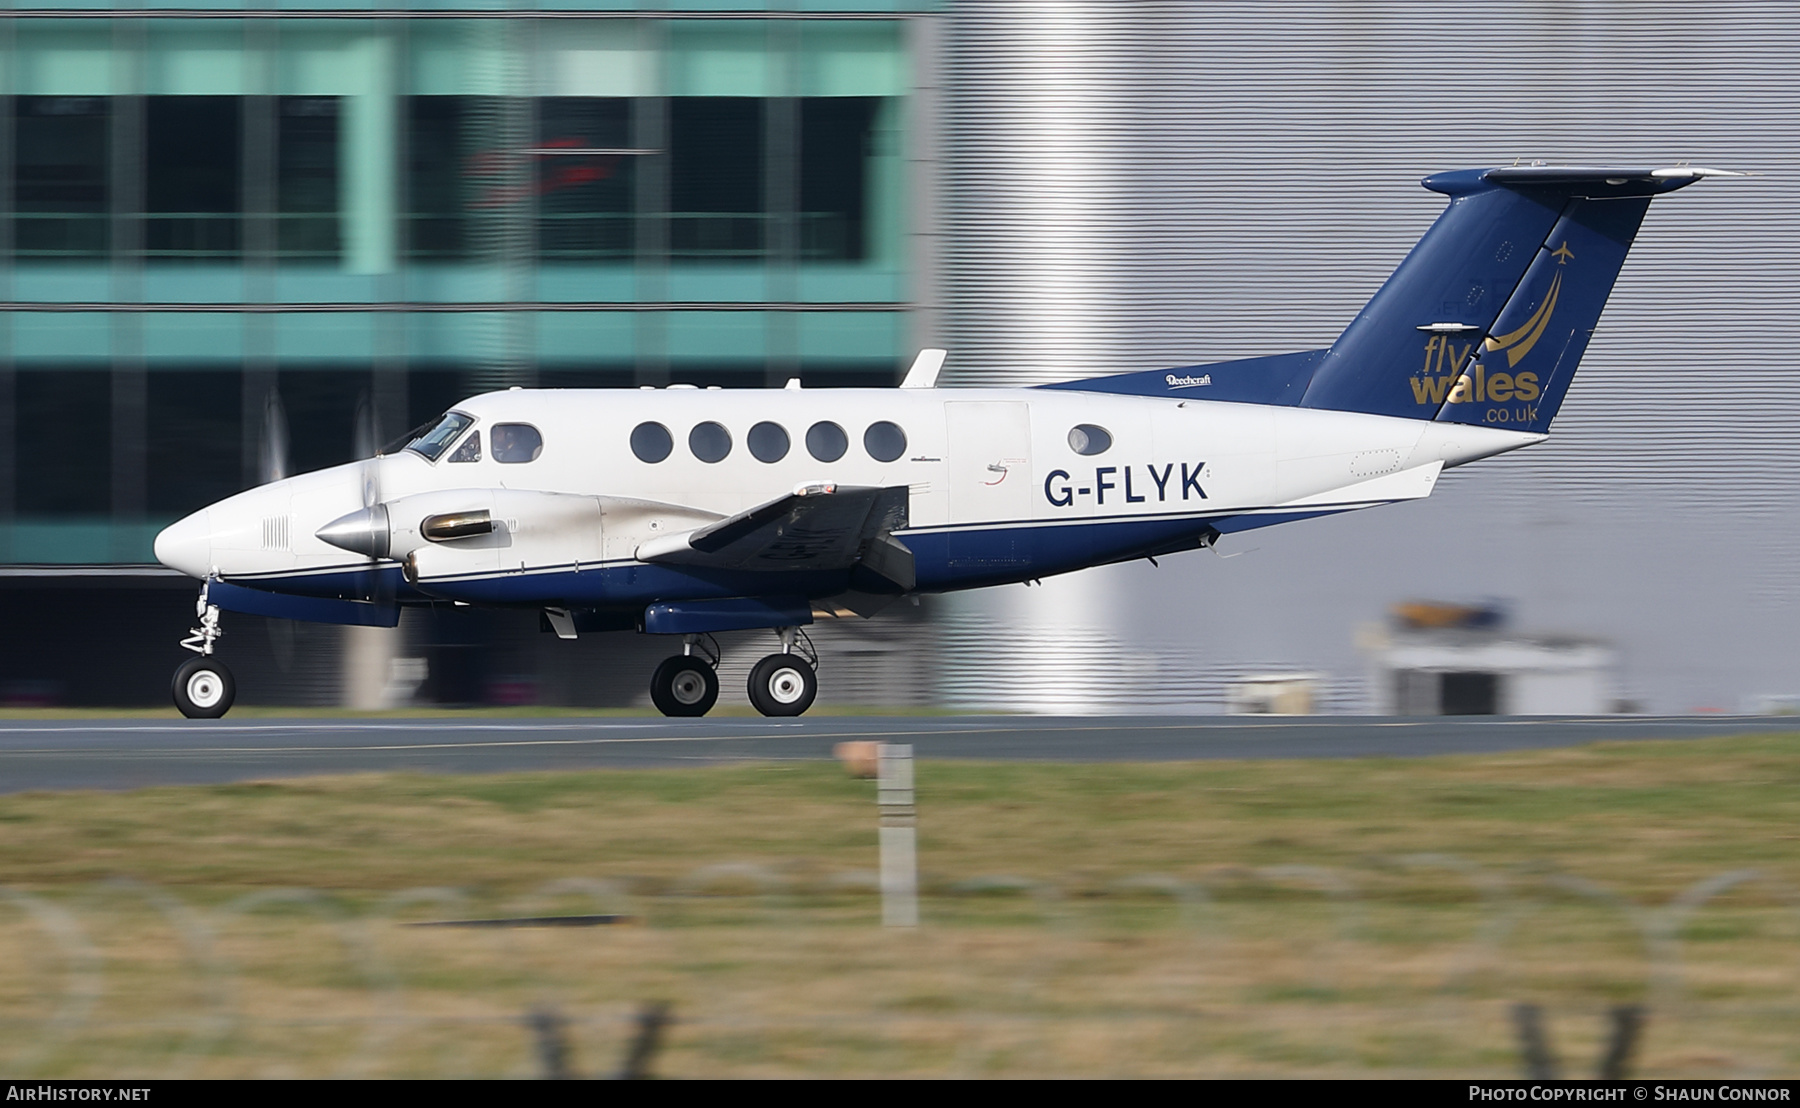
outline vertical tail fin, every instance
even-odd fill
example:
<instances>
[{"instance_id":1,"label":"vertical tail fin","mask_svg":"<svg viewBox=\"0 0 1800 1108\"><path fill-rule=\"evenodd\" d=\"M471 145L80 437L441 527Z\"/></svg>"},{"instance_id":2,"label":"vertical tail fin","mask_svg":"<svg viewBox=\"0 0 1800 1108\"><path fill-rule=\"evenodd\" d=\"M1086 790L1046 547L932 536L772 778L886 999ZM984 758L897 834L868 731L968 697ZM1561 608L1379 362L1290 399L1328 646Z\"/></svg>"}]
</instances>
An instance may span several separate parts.
<instances>
[{"instance_id":1,"label":"vertical tail fin","mask_svg":"<svg viewBox=\"0 0 1800 1108\"><path fill-rule=\"evenodd\" d=\"M1451 196L1451 204L1332 347L1312 378L1300 406L1544 431L1561 402L1651 198L1719 172L1684 167L1668 170L1570 168L1533 166L1452 172L1424 179L1425 187Z\"/></svg>"},{"instance_id":2,"label":"vertical tail fin","mask_svg":"<svg viewBox=\"0 0 1800 1108\"><path fill-rule=\"evenodd\" d=\"M1465 362L1436 418L1440 421L1494 426L1541 433L1549 430L1651 200L1647 197L1607 199L1572 197L1472 362Z\"/></svg>"}]
</instances>

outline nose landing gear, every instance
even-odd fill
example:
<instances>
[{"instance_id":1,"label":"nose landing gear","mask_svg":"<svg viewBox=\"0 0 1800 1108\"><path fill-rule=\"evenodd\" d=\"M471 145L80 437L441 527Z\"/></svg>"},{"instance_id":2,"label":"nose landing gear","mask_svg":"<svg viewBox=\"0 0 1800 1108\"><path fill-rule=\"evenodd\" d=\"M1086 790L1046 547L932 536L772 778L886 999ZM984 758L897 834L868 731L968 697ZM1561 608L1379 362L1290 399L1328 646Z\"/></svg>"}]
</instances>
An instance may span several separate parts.
<instances>
[{"instance_id":1,"label":"nose landing gear","mask_svg":"<svg viewBox=\"0 0 1800 1108\"><path fill-rule=\"evenodd\" d=\"M176 706L186 718L220 718L228 711L235 699L235 681L229 669L213 656L216 642L223 634L219 618L219 608L208 601L210 578L202 587L196 605L200 626L193 629L180 645L200 655L185 662L176 670L172 683L172 695Z\"/></svg>"}]
</instances>

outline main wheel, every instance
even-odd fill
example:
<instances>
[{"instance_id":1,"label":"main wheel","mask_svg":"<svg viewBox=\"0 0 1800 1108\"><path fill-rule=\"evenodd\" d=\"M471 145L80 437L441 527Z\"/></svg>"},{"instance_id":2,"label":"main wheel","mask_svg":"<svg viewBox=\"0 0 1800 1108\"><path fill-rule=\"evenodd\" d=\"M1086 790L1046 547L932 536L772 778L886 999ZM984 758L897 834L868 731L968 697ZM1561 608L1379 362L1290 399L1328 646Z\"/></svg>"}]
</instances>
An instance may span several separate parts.
<instances>
[{"instance_id":1,"label":"main wheel","mask_svg":"<svg viewBox=\"0 0 1800 1108\"><path fill-rule=\"evenodd\" d=\"M219 718L226 714L235 699L235 681L229 669L221 662L209 656L199 656L188 660L176 670L172 684L172 692L175 705L188 718Z\"/></svg>"},{"instance_id":2,"label":"main wheel","mask_svg":"<svg viewBox=\"0 0 1800 1108\"><path fill-rule=\"evenodd\" d=\"M671 656L659 665L651 679L651 697L654 704L664 715L674 717L696 717L705 715L716 703L719 690L717 675L713 668L702 659L691 656Z\"/></svg>"},{"instance_id":3,"label":"main wheel","mask_svg":"<svg viewBox=\"0 0 1800 1108\"><path fill-rule=\"evenodd\" d=\"M764 658L752 668L748 681L748 694L751 702L764 716L799 716L812 705L817 693L818 685L814 668L806 661L796 654L775 654Z\"/></svg>"}]
</instances>

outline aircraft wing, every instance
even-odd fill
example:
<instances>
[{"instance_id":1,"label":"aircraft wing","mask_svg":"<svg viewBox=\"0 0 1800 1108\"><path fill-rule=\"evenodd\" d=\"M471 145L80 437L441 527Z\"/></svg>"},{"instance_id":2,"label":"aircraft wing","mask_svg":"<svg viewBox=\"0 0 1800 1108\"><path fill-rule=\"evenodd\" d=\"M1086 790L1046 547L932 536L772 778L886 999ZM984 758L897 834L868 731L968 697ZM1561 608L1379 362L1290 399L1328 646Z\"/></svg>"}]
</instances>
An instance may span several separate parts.
<instances>
[{"instance_id":1,"label":"aircraft wing","mask_svg":"<svg viewBox=\"0 0 1800 1108\"><path fill-rule=\"evenodd\" d=\"M906 591L915 585L912 554L891 533L908 525L909 487L856 487L819 483L799 486L788 495L687 532L660 537L640 545L635 554L640 561L739 570L768 571L848 569L860 564Z\"/></svg>"}]
</instances>

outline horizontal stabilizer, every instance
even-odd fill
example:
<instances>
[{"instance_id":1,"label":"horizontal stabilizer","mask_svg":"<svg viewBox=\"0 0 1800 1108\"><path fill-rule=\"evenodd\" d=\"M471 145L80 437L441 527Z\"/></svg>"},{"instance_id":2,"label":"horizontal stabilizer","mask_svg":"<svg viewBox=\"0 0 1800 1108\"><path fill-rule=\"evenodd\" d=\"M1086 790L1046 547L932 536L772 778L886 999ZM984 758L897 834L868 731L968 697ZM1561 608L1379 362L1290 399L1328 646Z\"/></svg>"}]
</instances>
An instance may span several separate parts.
<instances>
[{"instance_id":1,"label":"horizontal stabilizer","mask_svg":"<svg viewBox=\"0 0 1800 1108\"><path fill-rule=\"evenodd\" d=\"M1504 167L1487 170L1483 176L1487 181L1511 187L1553 186L1567 188L1577 195L1652 195L1673 190L1707 177L1741 177L1754 175L1749 173L1692 166L1679 166L1659 168L1574 167L1533 165Z\"/></svg>"}]
</instances>

